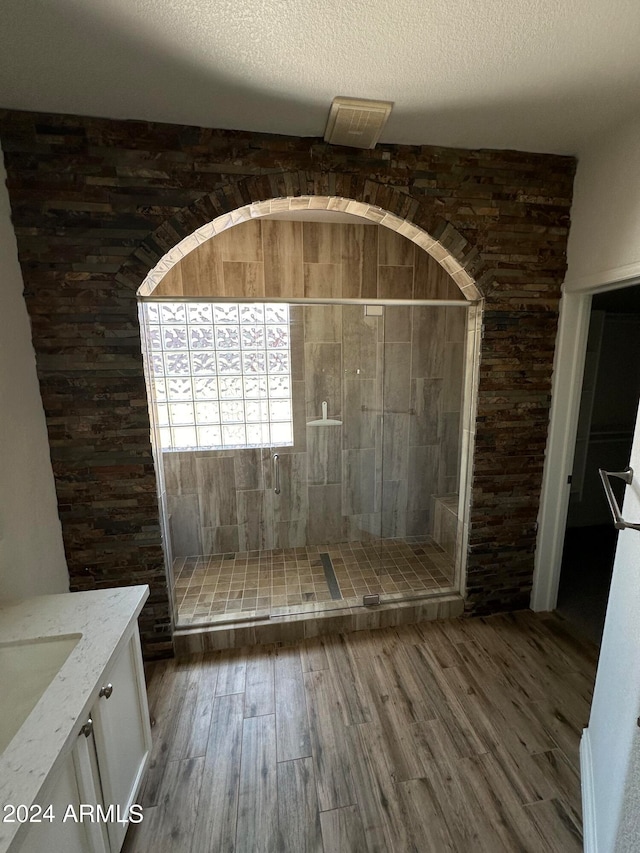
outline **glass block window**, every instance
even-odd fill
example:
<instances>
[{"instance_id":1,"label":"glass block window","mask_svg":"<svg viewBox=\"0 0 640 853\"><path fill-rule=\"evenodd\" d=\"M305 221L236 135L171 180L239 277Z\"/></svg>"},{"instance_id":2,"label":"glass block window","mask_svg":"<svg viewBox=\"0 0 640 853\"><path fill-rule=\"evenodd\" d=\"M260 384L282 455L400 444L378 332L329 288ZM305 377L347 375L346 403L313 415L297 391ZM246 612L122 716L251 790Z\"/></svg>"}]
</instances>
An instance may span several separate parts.
<instances>
[{"instance_id":1,"label":"glass block window","mask_svg":"<svg viewBox=\"0 0 640 853\"><path fill-rule=\"evenodd\" d=\"M218 449L293 444L290 332L289 306L285 304L244 304L220 303L144 302L144 308L152 390L163 449Z\"/></svg>"}]
</instances>

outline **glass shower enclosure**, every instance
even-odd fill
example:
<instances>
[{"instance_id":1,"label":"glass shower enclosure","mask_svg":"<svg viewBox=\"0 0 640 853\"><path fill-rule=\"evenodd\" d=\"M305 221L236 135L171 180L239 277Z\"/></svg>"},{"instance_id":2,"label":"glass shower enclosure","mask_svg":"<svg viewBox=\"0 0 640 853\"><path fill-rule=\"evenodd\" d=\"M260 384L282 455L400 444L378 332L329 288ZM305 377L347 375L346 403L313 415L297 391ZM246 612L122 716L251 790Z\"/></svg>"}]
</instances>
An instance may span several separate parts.
<instances>
[{"instance_id":1,"label":"glass shower enclosure","mask_svg":"<svg viewBox=\"0 0 640 853\"><path fill-rule=\"evenodd\" d=\"M178 626L231 622L442 593L456 589L462 420L464 403L467 326L466 303L255 302L149 299L140 303L149 396L169 570Z\"/></svg>"}]
</instances>

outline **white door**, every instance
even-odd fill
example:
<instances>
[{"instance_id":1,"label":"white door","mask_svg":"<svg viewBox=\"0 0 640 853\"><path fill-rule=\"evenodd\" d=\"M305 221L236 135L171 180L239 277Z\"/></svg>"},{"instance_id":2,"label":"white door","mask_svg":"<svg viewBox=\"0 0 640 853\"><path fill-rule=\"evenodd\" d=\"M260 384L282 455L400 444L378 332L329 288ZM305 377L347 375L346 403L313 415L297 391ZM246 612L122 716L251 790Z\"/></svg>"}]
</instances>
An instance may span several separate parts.
<instances>
[{"instance_id":1,"label":"white door","mask_svg":"<svg viewBox=\"0 0 640 853\"><path fill-rule=\"evenodd\" d=\"M640 531L625 528L619 535L589 725L584 731L581 744L581 759L585 853L636 853L640 848L640 687ZM634 471L633 482L626 487L622 513L625 520L640 524L640 417L637 417L630 464Z\"/></svg>"}]
</instances>

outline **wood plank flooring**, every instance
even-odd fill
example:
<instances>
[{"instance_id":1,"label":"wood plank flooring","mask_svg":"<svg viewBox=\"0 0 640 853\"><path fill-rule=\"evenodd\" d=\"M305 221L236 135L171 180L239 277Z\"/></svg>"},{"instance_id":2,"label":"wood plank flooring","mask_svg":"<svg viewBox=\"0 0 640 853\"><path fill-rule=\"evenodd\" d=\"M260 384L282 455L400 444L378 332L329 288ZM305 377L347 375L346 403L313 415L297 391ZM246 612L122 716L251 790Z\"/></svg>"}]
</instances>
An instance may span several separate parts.
<instances>
[{"instance_id":1,"label":"wood plank flooring","mask_svg":"<svg viewBox=\"0 0 640 853\"><path fill-rule=\"evenodd\" d=\"M145 820L129 829L123 853L290 853L423 853L427 851L565 853L582 850L578 748L581 729L587 725L597 650L572 638L559 617L522 612L479 619L463 619L319 638L285 646L268 646L214 653L188 660L153 663L148 670L150 710L155 721L152 760L141 797Z\"/></svg>"}]
</instances>

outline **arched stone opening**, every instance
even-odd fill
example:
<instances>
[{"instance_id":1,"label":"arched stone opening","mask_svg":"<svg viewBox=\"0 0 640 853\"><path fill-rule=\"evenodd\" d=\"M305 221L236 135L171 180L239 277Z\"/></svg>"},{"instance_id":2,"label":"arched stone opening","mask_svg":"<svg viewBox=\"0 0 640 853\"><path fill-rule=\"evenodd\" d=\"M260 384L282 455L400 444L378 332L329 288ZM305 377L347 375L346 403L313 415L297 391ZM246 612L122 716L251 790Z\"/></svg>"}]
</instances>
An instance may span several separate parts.
<instances>
[{"instance_id":1,"label":"arched stone opening","mask_svg":"<svg viewBox=\"0 0 640 853\"><path fill-rule=\"evenodd\" d=\"M304 214L309 212L326 211L328 216L342 213L357 217L363 221L390 229L410 240L436 260L456 284L467 301L476 301L482 297L474 279L467 270L474 252L468 250L467 241L449 225L441 229L441 239L437 240L423 229L410 221L373 205L352 199L335 197L325 195L276 198L247 204L231 212L222 214L201 226L178 242L166 252L148 273L137 292L139 296L150 297L159 283L172 267L189 253L208 240L241 223L277 214Z\"/></svg>"}]
</instances>

